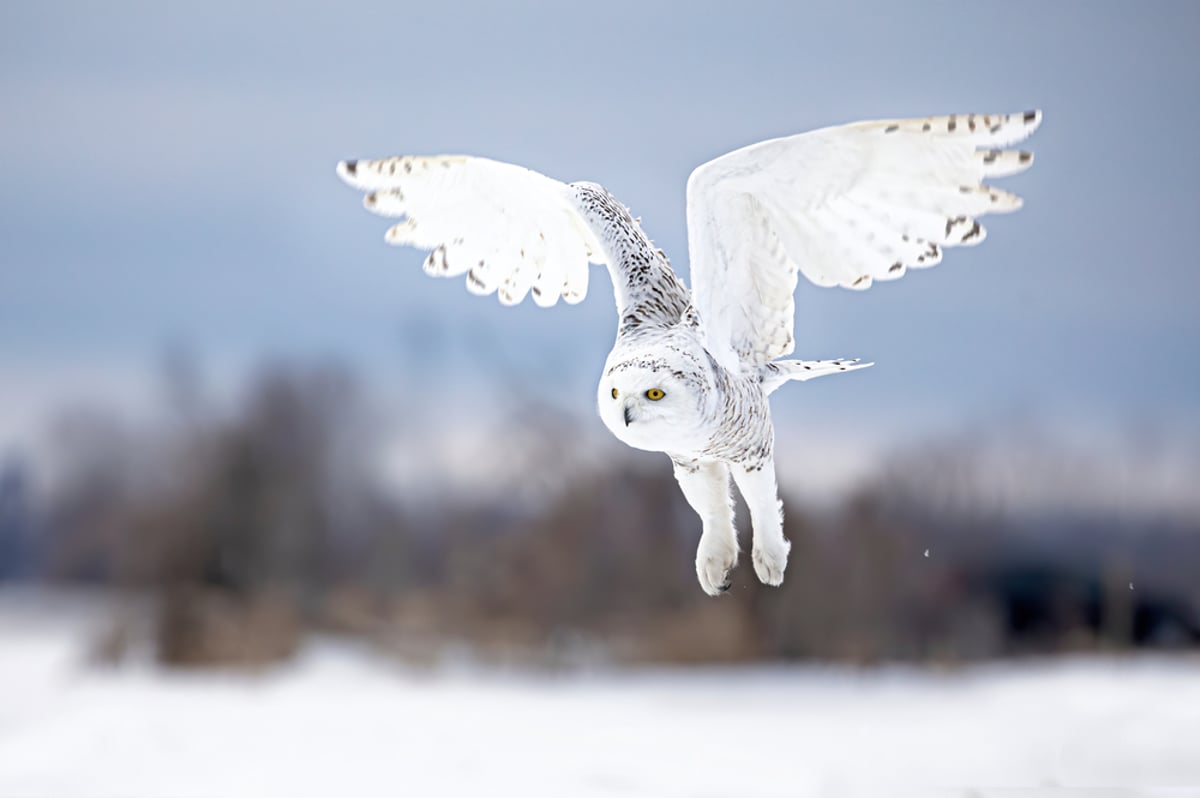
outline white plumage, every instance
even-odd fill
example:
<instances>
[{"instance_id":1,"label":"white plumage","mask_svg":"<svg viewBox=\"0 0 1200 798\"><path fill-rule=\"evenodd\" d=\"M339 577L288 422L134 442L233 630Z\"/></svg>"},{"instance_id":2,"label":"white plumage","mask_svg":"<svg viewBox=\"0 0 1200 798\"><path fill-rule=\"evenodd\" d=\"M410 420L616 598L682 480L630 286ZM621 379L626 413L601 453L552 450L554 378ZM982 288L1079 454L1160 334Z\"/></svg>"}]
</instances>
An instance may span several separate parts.
<instances>
[{"instance_id":1,"label":"white plumage","mask_svg":"<svg viewBox=\"0 0 1200 798\"><path fill-rule=\"evenodd\" d=\"M483 295L496 293L504 304L519 304L530 292L538 305L553 306L561 297L574 304L585 297L588 285L588 261L601 262L595 235L583 222L561 183L522 167L481 158L457 156L403 157L358 164L352 176L345 161L338 166L339 174L354 186L372 191L364 197L365 208L383 216L406 217L387 231L386 241L432 251L424 263L427 274L452 277L466 274L468 291Z\"/></svg>"},{"instance_id":2,"label":"white plumage","mask_svg":"<svg viewBox=\"0 0 1200 798\"><path fill-rule=\"evenodd\" d=\"M910 269L937 265L948 247L977 245L987 236L977 217L1020 208L1017 196L982 184L984 179L1015 174L1031 166L1032 154L1004 148L1029 136L1042 121L1039 111L1021 114L949 116L865 122L818 130L743 147L696 168L687 182L688 239L693 285L689 292L623 205L595 183L566 184L519 166L466 156L404 157L339 163L338 172L349 184L369 192L363 202L373 212L402 219L387 232L387 242L430 250L424 269L433 276L463 276L472 294L496 294L504 304L518 304L531 294L538 305L582 301L588 289L589 262L606 264L613 280L619 318L618 335L597 391L601 419L618 438L634 447L668 453L685 496L704 522L696 564L701 586L714 596L727 588L738 550L729 486L731 476L748 502L754 528L753 557L756 573L767 584L781 583L788 553L774 473L774 440L766 397L785 382L865 367L856 361L776 360L794 350L794 293L799 273L817 285L864 290L876 280L899 279Z\"/></svg>"}]
</instances>

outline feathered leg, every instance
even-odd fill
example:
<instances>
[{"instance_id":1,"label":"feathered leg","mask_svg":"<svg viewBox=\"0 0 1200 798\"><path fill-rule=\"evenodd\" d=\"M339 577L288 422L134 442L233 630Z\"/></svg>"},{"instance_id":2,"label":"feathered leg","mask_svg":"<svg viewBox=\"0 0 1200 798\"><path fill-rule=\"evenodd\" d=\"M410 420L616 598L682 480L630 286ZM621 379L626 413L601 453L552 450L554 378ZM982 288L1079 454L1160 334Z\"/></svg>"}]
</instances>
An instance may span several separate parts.
<instances>
[{"instance_id":1,"label":"feathered leg","mask_svg":"<svg viewBox=\"0 0 1200 798\"><path fill-rule=\"evenodd\" d=\"M749 508L753 527L753 539L752 558L756 573L762 582L769 585L778 586L783 580L791 543L783 536L782 519L782 504L778 497L775 470L773 460L767 460L759 467L752 469L739 465L732 466L733 477Z\"/></svg>"},{"instance_id":2,"label":"feathered leg","mask_svg":"<svg viewBox=\"0 0 1200 798\"><path fill-rule=\"evenodd\" d=\"M715 596L729 589L729 573L737 563L738 549L730 490L728 465L720 462L696 462L682 465L676 462L674 473L686 499L702 520L703 530L697 551L696 569L701 588L710 595Z\"/></svg>"}]
</instances>

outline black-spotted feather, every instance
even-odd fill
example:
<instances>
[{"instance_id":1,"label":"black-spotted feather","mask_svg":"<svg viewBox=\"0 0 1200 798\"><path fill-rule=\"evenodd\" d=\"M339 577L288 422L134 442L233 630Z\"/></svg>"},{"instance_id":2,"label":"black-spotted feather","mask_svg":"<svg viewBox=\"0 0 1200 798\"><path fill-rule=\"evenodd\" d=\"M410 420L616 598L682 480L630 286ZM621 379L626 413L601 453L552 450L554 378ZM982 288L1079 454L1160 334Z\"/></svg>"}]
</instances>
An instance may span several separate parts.
<instances>
[{"instance_id":1,"label":"black-spotted feather","mask_svg":"<svg viewBox=\"0 0 1200 798\"><path fill-rule=\"evenodd\" d=\"M730 195L754 197L785 249L787 257L813 283L863 290L878 280L897 279L913 268L926 268L942 261L945 248L977 245L987 236L978 216L1017 210L1022 202L1014 194L983 184L985 179L1016 174L1032 165L1032 154L1004 148L1030 135L1042 121L1039 111L1016 114L971 114L856 123L763 142L724 155L697 168L688 180L688 226L695 301L702 316L718 320L707 333L712 349L728 367L737 367L741 352L752 352L761 363L790 353L792 335L762 340L760 331L794 326L794 318L783 313L784 304L760 293L769 282L750 272L756 268L774 268L768 258L729 259L736 240L749 240L752 221L727 213Z\"/></svg>"}]
</instances>

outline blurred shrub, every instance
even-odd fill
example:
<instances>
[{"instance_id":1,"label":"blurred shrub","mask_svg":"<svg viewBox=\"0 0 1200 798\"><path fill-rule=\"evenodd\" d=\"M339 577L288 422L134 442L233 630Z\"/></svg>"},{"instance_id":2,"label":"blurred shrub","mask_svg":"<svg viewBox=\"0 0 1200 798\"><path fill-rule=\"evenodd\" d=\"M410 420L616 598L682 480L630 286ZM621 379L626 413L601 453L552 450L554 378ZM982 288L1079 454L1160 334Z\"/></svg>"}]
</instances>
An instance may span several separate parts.
<instances>
[{"instance_id":1,"label":"blurred shrub","mask_svg":"<svg viewBox=\"0 0 1200 798\"><path fill-rule=\"evenodd\" d=\"M157 597L156 647L163 661L178 664L255 664L289 656L309 629L364 636L412 658L436 658L450 643L465 642L486 657L567 662L598 656L634 661L704 662L791 658L868 662L902 659L949 662L1022 653L1192 645L1200 638L1194 570L1200 559L1199 530L1152 520L1131 535L1130 521L1057 514L1035 517L1008 514L988 495L973 495L987 480L963 480L959 459L944 447L914 453L835 510L813 515L787 496L786 531L793 544L787 580L779 590L759 585L747 561L736 571L730 595L712 600L699 591L692 566L700 524L681 497L665 458L635 454L570 470L569 426L524 396L514 436L538 443L515 468L546 469L548 489L536 501L479 493L428 497L417 507L384 490L369 466L375 436L355 381L340 367L272 367L261 372L230 413L209 412L193 401L177 401L160 428L139 430L92 411L72 413L59 426L61 470L44 512L45 568L49 576L152 591ZM742 546L749 548L748 516L742 509ZM176 383L194 379L188 368L176 369ZM176 384L175 397L197 393Z\"/></svg>"}]
</instances>

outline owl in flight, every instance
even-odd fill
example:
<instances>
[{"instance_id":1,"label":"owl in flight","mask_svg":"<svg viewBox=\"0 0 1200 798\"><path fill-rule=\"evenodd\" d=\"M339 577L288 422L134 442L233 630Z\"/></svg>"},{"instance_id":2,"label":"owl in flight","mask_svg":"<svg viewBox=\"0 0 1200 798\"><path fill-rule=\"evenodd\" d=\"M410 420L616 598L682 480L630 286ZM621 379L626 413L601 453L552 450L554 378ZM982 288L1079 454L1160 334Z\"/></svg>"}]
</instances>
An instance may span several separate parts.
<instances>
[{"instance_id":1,"label":"owl in flight","mask_svg":"<svg viewBox=\"0 0 1200 798\"><path fill-rule=\"evenodd\" d=\"M729 153L696 168L687 181L687 222L692 281L690 292L624 205L595 182L564 183L522 167L471 156L407 156L338 163L337 172L349 184L367 192L363 204L374 213L401 219L385 233L387 242L430 250L423 269L436 277L464 276L468 292L497 295L503 304L519 304L530 294L540 306L581 302L588 288L589 262L606 265L614 286L618 318L616 340L599 380L597 399L601 420L618 439L635 448L668 454L685 498L703 521L695 567L702 590L714 596L726 591L739 554L729 479L736 483L748 506L753 528L752 562L759 580L773 586L782 582L791 543L784 537L774 464L774 434L767 397L783 384L866 367L861 361L778 359L793 352L794 293L799 273L818 285L861 289L940 262L945 247L977 245L986 235L976 217L1020 208L1020 198L981 183L1028 169L1032 153L1004 148L1029 136L1041 123L1040 111L994 115L973 114L848 124L762 142Z\"/></svg>"}]
</instances>

